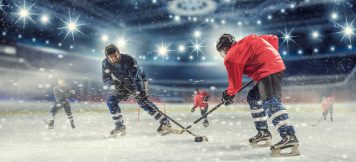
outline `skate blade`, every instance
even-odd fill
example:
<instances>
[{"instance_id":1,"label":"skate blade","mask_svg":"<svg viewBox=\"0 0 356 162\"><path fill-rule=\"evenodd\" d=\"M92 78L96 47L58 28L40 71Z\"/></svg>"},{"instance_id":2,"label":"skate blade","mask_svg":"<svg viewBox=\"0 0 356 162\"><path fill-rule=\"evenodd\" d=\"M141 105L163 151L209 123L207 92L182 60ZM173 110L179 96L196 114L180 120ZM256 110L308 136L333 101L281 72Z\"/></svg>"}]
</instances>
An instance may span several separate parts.
<instances>
[{"instance_id":1,"label":"skate blade","mask_svg":"<svg viewBox=\"0 0 356 162\"><path fill-rule=\"evenodd\" d=\"M271 139L267 140L265 140L257 142L253 142L249 144L253 147L270 147L271 145Z\"/></svg>"},{"instance_id":2,"label":"skate blade","mask_svg":"<svg viewBox=\"0 0 356 162\"><path fill-rule=\"evenodd\" d=\"M271 156L274 157L283 157L296 156L300 155L300 151L299 151L298 147L292 147L294 148L290 148L280 149L272 150ZM283 149L284 150L287 149L291 149L291 151L286 153L282 153Z\"/></svg>"},{"instance_id":3,"label":"skate blade","mask_svg":"<svg viewBox=\"0 0 356 162\"><path fill-rule=\"evenodd\" d=\"M115 133L110 133L110 136L115 137L119 136L117 135L124 136L126 135L126 131L124 129L123 131Z\"/></svg>"},{"instance_id":4,"label":"skate blade","mask_svg":"<svg viewBox=\"0 0 356 162\"><path fill-rule=\"evenodd\" d=\"M180 134L184 133L184 130L178 130L174 129L169 131L164 132L160 133L162 132L158 133L162 136L164 136L170 134Z\"/></svg>"}]
</instances>

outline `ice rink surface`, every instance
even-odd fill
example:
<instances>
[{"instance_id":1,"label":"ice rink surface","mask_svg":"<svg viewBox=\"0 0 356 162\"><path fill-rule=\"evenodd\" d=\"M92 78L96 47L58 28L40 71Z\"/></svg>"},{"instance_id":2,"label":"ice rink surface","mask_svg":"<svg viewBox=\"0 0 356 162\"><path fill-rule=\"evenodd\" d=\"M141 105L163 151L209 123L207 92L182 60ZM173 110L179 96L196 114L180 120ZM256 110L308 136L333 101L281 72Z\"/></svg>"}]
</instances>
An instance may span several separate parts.
<instances>
[{"instance_id":1,"label":"ice rink surface","mask_svg":"<svg viewBox=\"0 0 356 162\"><path fill-rule=\"evenodd\" d=\"M0 118L0 162L18 161L23 162L29 161L33 162L52 161L68 162L66 161L99 162L107 161L111 162L124 161L160 161L164 162L171 161L234 161L284 161L288 162L301 161L326 162L349 161L356 161L356 140L355 103L335 105L333 123L328 120L320 122L317 126L313 126L321 116L321 110L319 105L288 105L290 119L296 130L300 143L300 149L301 155L296 157L271 157L269 148L252 148L248 143L248 139L256 133L247 105L222 107L210 116L210 127L204 128L200 122L191 129L195 134L206 135L210 141L206 143L195 143L192 136L187 134L162 136L157 135L156 130L159 124L152 117L141 111L139 123L135 106L126 106L122 107L128 134L124 137L108 138L109 131L114 128L111 117L104 104L98 104L96 109L82 109L85 105L77 104L72 106L74 110L74 117L77 128L72 130L62 109L58 115L55 124L55 130L46 130L42 119L47 117L46 107L51 105L46 103L41 109L35 104L22 103L17 105L12 104L12 109L18 107L18 110L12 111L5 110L4 105L1 105ZM200 112L190 113L191 105L166 105L167 111L170 116L186 126L199 117ZM273 126L269 126L273 136L273 144L281 140ZM26 111L21 111L21 105L26 105Z\"/></svg>"}]
</instances>

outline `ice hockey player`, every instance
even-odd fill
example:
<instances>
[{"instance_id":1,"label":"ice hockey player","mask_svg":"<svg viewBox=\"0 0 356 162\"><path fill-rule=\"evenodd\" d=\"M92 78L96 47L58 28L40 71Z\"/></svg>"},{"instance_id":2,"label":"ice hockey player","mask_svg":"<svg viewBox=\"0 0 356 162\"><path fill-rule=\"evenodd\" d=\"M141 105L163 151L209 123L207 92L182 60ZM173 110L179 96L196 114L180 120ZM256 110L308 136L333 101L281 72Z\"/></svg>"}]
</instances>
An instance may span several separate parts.
<instances>
[{"instance_id":1,"label":"ice hockey player","mask_svg":"<svg viewBox=\"0 0 356 162\"><path fill-rule=\"evenodd\" d=\"M323 114L323 119L326 120L327 118L327 114L330 113L330 121L333 122L333 107L335 100L335 98L333 96L331 91L329 90L323 95L321 105L323 111L322 116Z\"/></svg>"},{"instance_id":2,"label":"ice hockey player","mask_svg":"<svg viewBox=\"0 0 356 162\"><path fill-rule=\"evenodd\" d=\"M201 108L200 109L201 115L204 115L208 110L208 105L209 95L208 93L204 91L199 89L195 89L194 94L194 105L192 109L191 108L191 112L194 112L197 107ZM208 127L209 125L209 123L207 117L205 117L203 123L204 127Z\"/></svg>"},{"instance_id":3,"label":"ice hockey player","mask_svg":"<svg viewBox=\"0 0 356 162\"><path fill-rule=\"evenodd\" d=\"M155 110L159 108L148 99L148 83L146 79L145 73L141 70L136 61L132 56L125 54L120 53L118 47L112 44L105 47L105 54L106 58L102 61L102 79L105 85L114 92L110 95L107 101L107 105L110 111L113 120L115 124L115 128L109 133L114 136L120 133L120 135L126 135L126 127L125 127L119 104L121 101L125 101L130 97L128 96L134 95L136 100L140 107L146 111L157 120L161 123L157 130L158 134L164 135L172 133L179 134L184 132L172 128L169 120L162 114Z\"/></svg>"},{"instance_id":4,"label":"ice hockey player","mask_svg":"<svg viewBox=\"0 0 356 162\"><path fill-rule=\"evenodd\" d=\"M55 100L54 105L50 110L49 112L50 116L50 120L45 120L48 129L53 129L54 127L54 123L55 117L58 112L63 107L66 114L68 117L71 128L75 128L74 122L72 114L70 105L68 99L72 97L74 97L75 91L70 88L66 83L64 79L58 79L57 82L58 86L57 84L53 89L54 96Z\"/></svg>"},{"instance_id":5,"label":"ice hockey player","mask_svg":"<svg viewBox=\"0 0 356 162\"><path fill-rule=\"evenodd\" d=\"M273 35L264 35L260 36L256 35L250 35L236 42L234 37L229 34L224 34L217 40L216 49L224 59L224 63L227 70L229 86L222 94L222 102L226 105L233 104L233 98L237 92L242 86L242 77L244 73L255 81L256 85L248 92L247 100L250 106L251 114L258 134L250 139L249 140L250 143L255 146L269 146L272 137L270 132L268 131L268 127L266 113L271 120L273 124L277 129L282 139L281 141L270 147L273 156L294 156L299 155L299 142L295 134L294 128L289 121L287 112L281 101L282 94L281 91L281 82L286 68L278 51L278 38ZM281 151L288 148L292 149L290 152L281 154ZM265 145L257 144L262 141L266 141Z\"/></svg>"}]
</instances>

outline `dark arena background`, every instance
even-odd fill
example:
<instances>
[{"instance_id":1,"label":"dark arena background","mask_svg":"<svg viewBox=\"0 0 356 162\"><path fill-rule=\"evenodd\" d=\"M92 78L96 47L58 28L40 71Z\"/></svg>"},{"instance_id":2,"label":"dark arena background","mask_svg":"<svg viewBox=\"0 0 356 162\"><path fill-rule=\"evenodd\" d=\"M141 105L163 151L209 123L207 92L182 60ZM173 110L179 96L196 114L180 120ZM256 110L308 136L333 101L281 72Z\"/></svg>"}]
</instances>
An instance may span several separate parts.
<instances>
[{"instance_id":1,"label":"dark arena background","mask_svg":"<svg viewBox=\"0 0 356 162\"><path fill-rule=\"evenodd\" d=\"M151 0L0 0L0 157L0 161L183 161L334 161L354 161L356 157L356 74L356 22L356 0ZM221 107L209 115L210 126L206 128L200 122L189 129L209 137L209 142L195 143L190 134L159 136L156 131L160 124L138 106L133 96L120 104L127 131L127 136L112 138L108 134L115 126L106 103L108 96L108 89L102 82L102 62L105 57L105 45L116 44L121 53L132 55L146 74L149 85L149 98L166 114L186 127L201 116L200 111L192 113L194 89L199 88L209 93L209 109L218 104L222 94L228 85L228 78L223 59L216 50L216 41L223 33L229 33L235 36L237 41L251 34L272 34L279 38L279 52L287 68L282 84L282 101L288 112L300 143L300 156L290 157L271 157L270 148L251 147L247 139L257 134L246 98L251 85L237 94L232 105ZM74 97L69 99L76 127L72 129L62 108L57 114L54 129L47 129L45 122L49 117L49 111L55 100L52 90L60 77L75 91ZM336 99L333 108L333 121L323 119L322 102L327 93ZM268 124L273 137L272 142L277 143L281 138L269 119ZM244 76L243 83L249 82L250 78Z\"/></svg>"}]
</instances>

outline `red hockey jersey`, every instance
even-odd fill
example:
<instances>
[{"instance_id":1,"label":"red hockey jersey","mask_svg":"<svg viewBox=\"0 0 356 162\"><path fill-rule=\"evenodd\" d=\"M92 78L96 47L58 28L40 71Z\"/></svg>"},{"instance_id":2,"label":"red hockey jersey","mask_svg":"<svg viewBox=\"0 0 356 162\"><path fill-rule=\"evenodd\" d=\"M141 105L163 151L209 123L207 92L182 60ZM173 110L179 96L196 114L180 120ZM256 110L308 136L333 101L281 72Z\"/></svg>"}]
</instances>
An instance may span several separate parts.
<instances>
[{"instance_id":1,"label":"red hockey jersey","mask_svg":"<svg viewBox=\"0 0 356 162\"><path fill-rule=\"evenodd\" d=\"M201 107L199 108L204 109L208 107L208 105L207 101L204 101L205 96L206 97L209 97L209 94L207 92L203 91L199 91L199 93L197 93L194 97L194 107Z\"/></svg>"},{"instance_id":2,"label":"red hockey jersey","mask_svg":"<svg viewBox=\"0 0 356 162\"><path fill-rule=\"evenodd\" d=\"M229 85L227 89L227 93L232 96L236 94L238 90L242 87L242 75L246 74L256 82L267 76L281 71L285 69L284 63L278 51L278 37L273 35L264 35L260 36L256 35L250 35L235 43L234 43L225 56L224 63L228 73L228 79Z\"/></svg>"},{"instance_id":3,"label":"red hockey jersey","mask_svg":"<svg viewBox=\"0 0 356 162\"><path fill-rule=\"evenodd\" d=\"M334 97L327 97L324 99L323 100L321 103L321 106L323 110L323 112L327 112L331 105L332 107L333 103L334 105L335 99Z\"/></svg>"}]
</instances>

